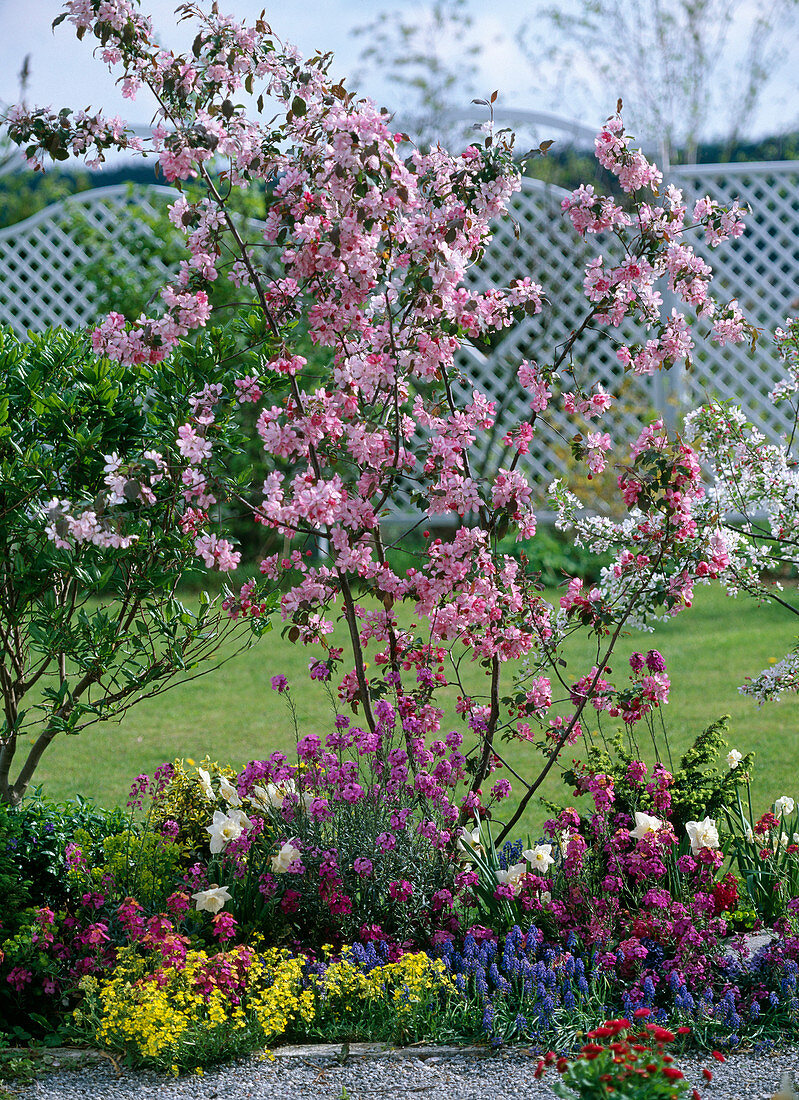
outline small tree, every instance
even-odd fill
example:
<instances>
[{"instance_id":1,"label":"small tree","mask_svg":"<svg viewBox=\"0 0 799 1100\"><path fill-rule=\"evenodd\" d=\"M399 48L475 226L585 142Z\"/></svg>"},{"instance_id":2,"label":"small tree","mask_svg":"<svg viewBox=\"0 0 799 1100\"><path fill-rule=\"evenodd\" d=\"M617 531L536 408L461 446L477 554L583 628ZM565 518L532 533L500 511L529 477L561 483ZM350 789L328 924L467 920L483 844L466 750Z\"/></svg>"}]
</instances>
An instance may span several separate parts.
<instances>
[{"instance_id":1,"label":"small tree","mask_svg":"<svg viewBox=\"0 0 799 1100\"><path fill-rule=\"evenodd\" d=\"M180 601L177 585L196 571L198 546L208 563L230 569L238 559L231 546L210 533L208 511L214 502L209 490L189 508L184 495L191 486L191 454L201 461L206 439L179 442L184 448L166 446L190 411L204 421L203 435L229 445L235 432L230 409L219 412L225 369L211 366L202 349L183 348L168 364L134 368L93 356L85 337L54 332L22 343L8 329L0 330L0 691L3 713L0 728L0 800L15 804L22 798L45 750L58 734L74 735L98 721L119 718L134 703L209 670L222 657L221 646L237 623L205 593L196 608ZM15 779L10 772L16 756L22 761ZM249 622L259 628L260 617L249 615ZM253 635L238 633L240 644Z\"/></svg>"},{"instance_id":2,"label":"small tree","mask_svg":"<svg viewBox=\"0 0 799 1100\"><path fill-rule=\"evenodd\" d=\"M622 254L618 263L596 255L583 273L589 310L575 330L542 363L520 362L514 374L527 396L505 435L508 463L486 478L477 473L478 446L497 421L497 408L468 378L457 352L542 309L543 289L528 277L474 291L463 283L521 182L511 136L486 124L484 137L454 156L444 149L409 150L385 113L329 79L329 56L305 59L279 42L261 17L251 26L189 4L178 9L197 29L191 56L170 55L157 44L150 21L126 0L68 0L65 13L81 37L92 35L130 93L146 83L161 105L150 145L167 179L203 183L202 199L178 198L169 218L186 233L189 257L161 295L162 314L131 323L112 313L91 336L96 350L147 371L209 317L208 290L221 275L251 290L258 305L239 322L258 360L236 364L239 399L261 403L255 429L272 468L265 481L233 488L231 496L287 542L287 550L261 560L261 574L284 587L280 605L291 638L319 647L310 676L323 682L339 676L336 707L352 707L370 742L381 740L381 724L399 722L417 790L439 790L443 690L449 682L460 690L458 708L472 740L458 766L468 765L469 788L459 807L448 800L442 810L452 822L483 812L482 785L499 762L504 738L534 742L544 755L518 778L525 790L499 841L512 829L565 748L581 737L592 709L632 726L668 697L663 658L633 663L633 681L611 681L610 657L631 620L686 607L694 580L720 571L711 533L698 534L691 510L702 494L700 466L691 450L656 421L640 433L617 480L626 518L600 525L601 549L612 554L616 584L610 598L572 578L558 608L547 602L525 557L506 553L506 533L525 543L535 537L539 487L528 459L541 419L559 408L575 421L572 451L595 475L605 467L611 434L595 427L615 401L586 371L579 340L590 327L604 335L624 370L648 376L684 360L694 346L688 314L662 311L662 289L673 293L721 343L742 341L751 331L735 302L720 302L710 292L710 271L685 240L697 226L714 245L743 231L741 212L702 198L690 214L678 188L661 189L662 175L632 144L620 117L610 118L596 138L597 159L617 178L624 205L583 186L562 202L564 211L581 234L614 234ZM18 109L9 113L9 131L35 165L77 154L96 160L109 148L142 148L139 139L103 115ZM161 421L161 440L191 463L187 491L207 497L213 396L208 386L185 421ZM408 533L444 514L459 518L451 538L425 538L423 551L401 536L388 545L382 521L407 488L414 509ZM228 206L232 191L263 182L272 200L261 232L241 232ZM206 564L230 564L230 545L204 532L195 545ZM565 643L578 630L596 639L592 665L575 667ZM470 657L486 671L485 693L470 698L461 679L460 664ZM564 522L582 523L567 487L555 485L549 493ZM338 614L347 627L352 668L327 640ZM251 611L254 590L247 584L227 606L233 615ZM328 559L309 562L303 544L324 537ZM504 688L508 664L526 662L512 695ZM638 341L622 344L618 327L627 319L638 324ZM236 101L242 88L256 96L257 119ZM511 783L500 779L491 789L491 802L508 797ZM310 365L305 350L310 339L323 363Z\"/></svg>"}]
</instances>

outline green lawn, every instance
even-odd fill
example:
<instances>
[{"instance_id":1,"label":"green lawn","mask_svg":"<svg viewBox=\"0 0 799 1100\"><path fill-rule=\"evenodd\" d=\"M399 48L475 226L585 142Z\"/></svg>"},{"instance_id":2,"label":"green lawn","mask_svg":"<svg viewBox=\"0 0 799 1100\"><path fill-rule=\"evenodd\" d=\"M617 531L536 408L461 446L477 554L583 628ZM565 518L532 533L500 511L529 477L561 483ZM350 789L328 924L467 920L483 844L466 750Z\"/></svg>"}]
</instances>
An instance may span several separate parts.
<instances>
[{"instance_id":1,"label":"green lawn","mask_svg":"<svg viewBox=\"0 0 799 1100\"><path fill-rule=\"evenodd\" d=\"M36 776L50 796L63 799L79 793L105 804L124 803L132 776L151 771L162 761L184 756L198 761L204 756L239 767L248 760L263 758L276 749L291 750L294 734L284 700L270 689L270 676L283 672L293 684L301 733L329 730L331 709L322 687L309 681L306 670L311 653L282 639L278 628L219 670L134 707L120 724L97 725L77 738L61 739L49 749ZM657 647L665 654L672 683L671 701L663 711L674 749L681 750L699 730L724 713L732 715L730 744L743 752L756 751L755 793L757 809L783 793L799 796L799 698L789 697L761 709L736 691L743 679L785 653L794 641L795 621L783 610L757 606L745 599L729 600L720 590L701 588L694 607L658 629L654 635L631 634L620 646L615 664L619 672L630 650ZM510 763L522 774L533 772L540 758L528 745L506 746ZM481 669L471 666L467 683L475 694L485 690ZM553 780L546 788L547 796L571 800L561 783ZM542 818L542 809L536 806L525 825L532 829ZM588 659L589 646L580 642Z\"/></svg>"}]
</instances>

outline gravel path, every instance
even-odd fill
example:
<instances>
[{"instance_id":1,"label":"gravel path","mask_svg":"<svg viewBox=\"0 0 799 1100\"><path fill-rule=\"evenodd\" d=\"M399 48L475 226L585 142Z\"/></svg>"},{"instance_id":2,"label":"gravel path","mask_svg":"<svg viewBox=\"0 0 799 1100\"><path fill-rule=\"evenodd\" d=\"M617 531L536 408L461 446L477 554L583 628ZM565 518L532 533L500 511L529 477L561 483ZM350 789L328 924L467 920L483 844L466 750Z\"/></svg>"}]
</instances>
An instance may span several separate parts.
<instances>
[{"instance_id":1,"label":"gravel path","mask_svg":"<svg viewBox=\"0 0 799 1100\"><path fill-rule=\"evenodd\" d=\"M118 1070L108 1061L73 1071L57 1070L29 1086L10 1086L19 1100L124 1100L130 1097L164 1100L403 1100L517 1100L529 1097L535 1100L553 1100L554 1096L545 1079L537 1082L532 1075L538 1056L516 1051L490 1056L447 1052L426 1054L390 1053L371 1058L354 1052L342 1066L331 1054L279 1057L272 1061L251 1058L204 1075L173 1080L152 1073ZM781 1074L787 1070L799 1084L799 1050L776 1054L734 1055L723 1065L706 1058L686 1057L676 1062L706 1100L769 1100L778 1090ZM702 1080L702 1066L712 1066L714 1079L711 1085Z\"/></svg>"}]
</instances>

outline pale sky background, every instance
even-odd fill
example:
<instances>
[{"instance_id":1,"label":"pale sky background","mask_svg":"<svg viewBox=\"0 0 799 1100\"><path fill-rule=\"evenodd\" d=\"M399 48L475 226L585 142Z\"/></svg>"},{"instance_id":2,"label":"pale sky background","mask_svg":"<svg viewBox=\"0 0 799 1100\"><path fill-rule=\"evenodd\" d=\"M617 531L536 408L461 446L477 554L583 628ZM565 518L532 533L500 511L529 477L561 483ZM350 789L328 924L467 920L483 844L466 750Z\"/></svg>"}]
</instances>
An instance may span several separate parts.
<instances>
[{"instance_id":1,"label":"pale sky background","mask_svg":"<svg viewBox=\"0 0 799 1100\"><path fill-rule=\"evenodd\" d=\"M28 99L31 105L102 107L106 113L119 114L129 123L146 124L151 116L144 94L132 103L122 98L104 64L93 58L90 39L78 42L70 25L64 22L53 33L49 25L62 9L59 0L0 0L0 103L13 103L18 97L17 75L26 54L30 54L32 74ZM578 93L559 95L556 103L545 91L534 94L529 63L513 39L518 23L534 14L539 0L469 0L477 37L484 49L479 80L484 94L500 89L500 104L553 111L593 126L613 110L617 92L609 88L606 105L581 100ZM269 5L268 0L219 0L221 9L249 22L266 6L266 17L279 37L297 44L305 52L332 50L336 57L333 74L348 77L357 69L362 40L351 37L351 29L374 19L381 12L399 8L407 14L424 6L417 0L303 0L299 3ZM765 95L751 129L754 137L799 127L799 41L788 43L788 62L779 78ZM185 50L194 34L177 25L173 12L177 0L144 0L141 9L152 15L163 44ZM357 87L396 111L397 107L376 75ZM745 36L733 33L733 52L729 62L734 75L734 50L745 48ZM467 92L461 105L467 108L470 97ZM766 0L750 0L754 6Z\"/></svg>"}]
</instances>

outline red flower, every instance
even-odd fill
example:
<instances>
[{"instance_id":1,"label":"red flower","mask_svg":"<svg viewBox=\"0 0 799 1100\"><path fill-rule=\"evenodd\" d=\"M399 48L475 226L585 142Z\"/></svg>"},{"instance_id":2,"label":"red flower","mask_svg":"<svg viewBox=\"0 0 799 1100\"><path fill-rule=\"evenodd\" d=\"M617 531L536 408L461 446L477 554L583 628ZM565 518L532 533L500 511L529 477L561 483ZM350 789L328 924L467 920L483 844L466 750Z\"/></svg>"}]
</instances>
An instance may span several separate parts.
<instances>
[{"instance_id":1,"label":"red flower","mask_svg":"<svg viewBox=\"0 0 799 1100\"><path fill-rule=\"evenodd\" d=\"M672 1066L665 1066L662 1070L663 1075L672 1080L682 1079L684 1075L680 1070Z\"/></svg>"},{"instance_id":2,"label":"red flower","mask_svg":"<svg viewBox=\"0 0 799 1100\"><path fill-rule=\"evenodd\" d=\"M604 1052L604 1048L600 1045L593 1043L584 1045L581 1049L581 1052L586 1059L592 1060Z\"/></svg>"},{"instance_id":3,"label":"red flower","mask_svg":"<svg viewBox=\"0 0 799 1100\"><path fill-rule=\"evenodd\" d=\"M639 1019L648 1017L652 1014L650 1009L646 1007L640 1007L634 1011L634 1017Z\"/></svg>"},{"instance_id":4,"label":"red flower","mask_svg":"<svg viewBox=\"0 0 799 1100\"><path fill-rule=\"evenodd\" d=\"M675 1036L672 1032L665 1029L656 1024L645 1024L646 1029L650 1031L657 1042L666 1043L675 1042Z\"/></svg>"},{"instance_id":5,"label":"red flower","mask_svg":"<svg viewBox=\"0 0 799 1100\"><path fill-rule=\"evenodd\" d=\"M712 1054L713 1058L722 1063L726 1061L725 1056L717 1051L713 1051Z\"/></svg>"},{"instance_id":6,"label":"red flower","mask_svg":"<svg viewBox=\"0 0 799 1100\"><path fill-rule=\"evenodd\" d=\"M713 1074L711 1070L707 1068L703 1068L702 1072L704 1077L707 1081L711 1081L713 1078Z\"/></svg>"},{"instance_id":7,"label":"red flower","mask_svg":"<svg viewBox=\"0 0 799 1100\"><path fill-rule=\"evenodd\" d=\"M533 1075L535 1079L539 1079L543 1076L546 1067L543 1059L539 1060Z\"/></svg>"}]
</instances>

